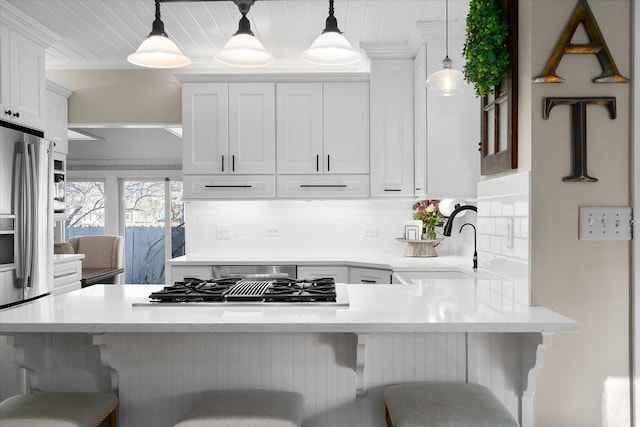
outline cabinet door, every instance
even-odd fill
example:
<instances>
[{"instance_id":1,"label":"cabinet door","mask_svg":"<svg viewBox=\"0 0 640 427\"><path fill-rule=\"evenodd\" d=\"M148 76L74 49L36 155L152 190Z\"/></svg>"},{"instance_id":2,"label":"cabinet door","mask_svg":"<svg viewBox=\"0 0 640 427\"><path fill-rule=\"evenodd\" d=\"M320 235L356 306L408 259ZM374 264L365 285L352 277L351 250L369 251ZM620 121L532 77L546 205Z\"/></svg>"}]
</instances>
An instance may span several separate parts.
<instances>
[{"instance_id":1,"label":"cabinet door","mask_svg":"<svg viewBox=\"0 0 640 427\"><path fill-rule=\"evenodd\" d=\"M365 82L345 83L331 82L324 84L323 126L324 132L324 173L369 173L369 84Z\"/></svg>"},{"instance_id":2,"label":"cabinet door","mask_svg":"<svg viewBox=\"0 0 640 427\"><path fill-rule=\"evenodd\" d=\"M349 279L349 270L347 266L305 266L297 265L297 273L298 279L315 279L328 277L333 279L337 283L347 283Z\"/></svg>"},{"instance_id":3,"label":"cabinet door","mask_svg":"<svg viewBox=\"0 0 640 427\"><path fill-rule=\"evenodd\" d=\"M63 154L68 154L68 142L67 138L68 116L68 103L67 98L48 89L46 93L47 126L45 134L46 138L54 142L54 151Z\"/></svg>"},{"instance_id":4,"label":"cabinet door","mask_svg":"<svg viewBox=\"0 0 640 427\"><path fill-rule=\"evenodd\" d=\"M38 44L19 33L11 30L9 34L10 66L10 82L11 88L10 97L11 121L24 126L41 130L45 130L45 61L44 48Z\"/></svg>"},{"instance_id":5,"label":"cabinet door","mask_svg":"<svg viewBox=\"0 0 640 427\"><path fill-rule=\"evenodd\" d=\"M193 84L184 84L182 93L183 107L183 174L215 174L228 173L229 169L228 142L228 83L195 83Z\"/></svg>"},{"instance_id":6,"label":"cabinet door","mask_svg":"<svg viewBox=\"0 0 640 427\"><path fill-rule=\"evenodd\" d=\"M362 268L350 267L349 283L356 284L391 284L392 280L392 274L391 270L385 270Z\"/></svg>"},{"instance_id":7,"label":"cabinet door","mask_svg":"<svg viewBox=\"0 0 640 427\"><path fill-rule=\"evenodd\" d=\"M0 25L0 118L4 120L10 120L10 94L11 90L10 77L10 59L9 36L9 30L6 26Z\"/></svg>"},{"instance_id":8,"label":"cabinet door","mask_svg":"<svg viewBox=\"0 0 640 427\"><path fill-rule=\"evenodd\" d=\"M427 89L425 83L427 78L426 61L426 44L422 44L414 60L414 188L414 196L424 196L427 192L427 160L426 156L427 150Z\"/></svg>"},{"instance_id":9,"label":"cabinet door","mask_svg":"<svg viewBox=\"0 0 640 427\"><path fill-rule=\"evenodd\" d=\"M229 152L231 164L230 173L251 173L262 174L275 173L275 83L231 83L229 87Z\"/></svg>"},{"instance_id":10,"label":"cabinet door","mask_svg":"<svg viewBox=\"0 0 640 427\"><path fill-rule=\"evenodd\" d=\"M322 83L277 83L276 105L277 164L277 173L320 173L324 170L322 115Z\"/></svg>"},{"instance_id":11,"label":"cabinet door","mask_svg":"<svg viewBox=\"0 0 640 427\"><path fill-rule=\"evenodd\" d=\"M371 61L371 196L413 196L414 192L413 119L413 61L409 59L377 59Z\"/></svg>"}]
</instances>

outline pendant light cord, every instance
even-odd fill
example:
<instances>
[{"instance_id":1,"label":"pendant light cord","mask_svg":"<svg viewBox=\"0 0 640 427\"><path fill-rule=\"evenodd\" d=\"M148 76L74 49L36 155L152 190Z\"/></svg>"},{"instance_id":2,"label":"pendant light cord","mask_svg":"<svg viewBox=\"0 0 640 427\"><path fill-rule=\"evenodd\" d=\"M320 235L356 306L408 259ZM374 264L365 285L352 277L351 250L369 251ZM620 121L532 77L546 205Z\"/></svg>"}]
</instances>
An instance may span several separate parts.
<instances>
[{"instance_id":1,"label":"pendant light cord","mask_svg":"<svg viewBox=\"0 0 640 427\"><path fill-rule=\"evenodd\" d=\"M447 59L448 57L448 0L446 0L446 8L445 15L446 13L445 30L446 34L445 41L446 50L445 55Z\"/></svg>"}]
</instances>

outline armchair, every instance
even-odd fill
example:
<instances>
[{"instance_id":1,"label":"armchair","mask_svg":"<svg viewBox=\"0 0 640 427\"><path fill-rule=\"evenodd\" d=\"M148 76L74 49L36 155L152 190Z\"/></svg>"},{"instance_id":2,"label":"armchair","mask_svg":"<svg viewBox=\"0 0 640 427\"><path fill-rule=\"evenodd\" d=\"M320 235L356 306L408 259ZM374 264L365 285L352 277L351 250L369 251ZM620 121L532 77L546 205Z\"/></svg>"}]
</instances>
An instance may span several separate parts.
<instances>
[{"instance_id":1,"label":"armchair","mask_svg":"<svg viewBox=\"0 0 640 427\"><path fill-rule=\"evenodd\" d=\"M124 268L124 237L120 236L99 235L93 236L80 236L71 238L69 242L75 253L82 253L86 257L82 260L83 268L83 279L86 275L86 272L91 269L99 270L110 269L119 269ZM109 283L118 284L122 283L124 274L120 273L112 277L106 279L102 279L99 283Z\"/></svg>"}]
</instances>

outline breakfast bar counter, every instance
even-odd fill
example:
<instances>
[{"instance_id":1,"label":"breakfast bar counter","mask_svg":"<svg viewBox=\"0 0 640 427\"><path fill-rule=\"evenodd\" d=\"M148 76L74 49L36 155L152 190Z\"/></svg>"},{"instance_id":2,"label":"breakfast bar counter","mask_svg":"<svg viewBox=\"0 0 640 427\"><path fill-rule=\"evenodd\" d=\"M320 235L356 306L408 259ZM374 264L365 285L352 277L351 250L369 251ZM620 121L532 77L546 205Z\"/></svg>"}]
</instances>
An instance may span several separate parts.
<instances>
[{"instance_id":1,"label":"breakfast bar counter","mask_svg":"<svg viewBox=\"0 0 640 427\"><path fill-rule=\"evenodd\" d=\"M304 426L364 426L382 425L381 397L383 388L389 384L430 380L475 382L488 386L524 426L533 426L533 398L536 374L541 365L543 351L554 333L578 331L578 323L543 307L487 305L477 295L475 279L425 280L405 285L338 285L348 296L349 306L256 305L154 306L134 306L162 285L96 285L66 294L48 297L0 312L0 331L18 351L20 364L28 370L31 389L45 391L114 391L120 395L120 426L170 426L188 411L200 392L218 389L277 389L301 392L306 398Z\"/></svg>"}]
</instances>

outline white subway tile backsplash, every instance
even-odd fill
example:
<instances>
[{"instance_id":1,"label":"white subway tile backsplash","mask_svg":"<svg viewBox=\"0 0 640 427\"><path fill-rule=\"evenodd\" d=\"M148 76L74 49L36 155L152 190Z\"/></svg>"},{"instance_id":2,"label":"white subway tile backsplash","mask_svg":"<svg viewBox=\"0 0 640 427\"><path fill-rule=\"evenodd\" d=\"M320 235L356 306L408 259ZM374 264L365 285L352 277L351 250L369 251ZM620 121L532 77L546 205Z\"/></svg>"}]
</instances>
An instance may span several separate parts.
<instances>
[{"instance_id":1,"label":"white subway tile backsplash","mask_svg":"<svg viewBox=\"0 0 640 427\"><path fill-rule=\"evenodd\" d=\"M490 209L491 216L496 217L501 215L502 213L502 203L503 202L495 200L491 201L491 211Z\"/></svg>"},{"instance_id":2,"label":"white subway tile backsplash","mask_svg":"<svg viewBox=\"0 0 640 427\"><path fill-rule=\"evenodd\" d=\"M515 238L514 241L514 256L521 260L528 261L529 249L529 241L526 239Z\"/></svg>"},{"instance_id":3,"label":"white subway tile backsplash","mask_svg":"<svg viewBox=\"0 0 640 427\"><path fill-rule=\"evenodd\" d=\"M264 254L266 250L298 254L302 251L333 254L354 252L397 255L404 253L405 245L395 240L404 234L404 222L412 219L412 206L415 201L407 200L316 200L312 201L294 200L218 201L192 201L185 204L187 254L207 254L211 256L221 253L232 256L236 254L247 258L249 253ZM438 249L438 255L472 255L473 248L472 230L466 227L462 234L457 233L464 222L475 223L476 217L475 213L469 213L455 222L454 232ZM217 240L216 229L217 225L226 225L230 231L230 240ZM267 236L266 227L277 228L277 236ZM375 235L366 232L375 228Z\"/></svg>"},{"instance_id":4,"label":"white subway tile backsplash","mask_svg":"<svg viewBox=\"0 0 640 427\"><path fill-rule=\"evenodd\" d=\"M515 208L514 215L517 217L528 217L529 215L529 205L528 200L526 201L519 201L515 202Z\"/></svg>"},{"instance_id":5,"label":"white subway tile backsplash","mask_svg":"<svg viewBox=\"0 0 640 427\"><path fill-rule=\"evenodd\" d=\"M524 305L530 305L530 296L529 283L520 281L514 281L514 300L518 303Z\"/></svg>"},{"instance_id":6,"label":"white subway tile backsplash","mask_svg":"<svg viewBox=\"0 0 640 427\"><path fill-rule=\"evenodd\" d=\"M491 296L487 296L482 302L494 304L494 308L508 306L514 303L530 305L529 268L529 202L530 174L526 172L513 174L494 179L482 181L478 184L478 242L479 274L481 278L486 275L491 276Z\"/></svg>"}]
</instances>

